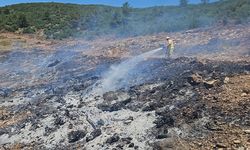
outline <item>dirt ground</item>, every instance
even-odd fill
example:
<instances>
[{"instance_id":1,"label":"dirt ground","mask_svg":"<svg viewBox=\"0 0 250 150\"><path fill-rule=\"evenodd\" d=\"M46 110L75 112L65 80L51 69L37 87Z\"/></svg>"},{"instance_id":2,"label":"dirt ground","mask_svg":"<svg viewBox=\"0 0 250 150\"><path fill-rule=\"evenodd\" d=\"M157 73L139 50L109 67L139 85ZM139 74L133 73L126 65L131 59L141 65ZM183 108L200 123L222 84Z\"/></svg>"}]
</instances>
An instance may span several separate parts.
<instances>
[{"instance_id":1,"label":"dirt ground","mask_svg":"<svg viewBox=\"0 0 250 150\"><path fill-rule=\"evenodd\" d=\"M204 93L203 100L208 101L207 103L211 109L220 109L221 113L226 114L229 116L239 116L235 121L241 122L242 119L246 122L242 125L228 124L220 118L216 118L214 123L215 127L209 136L205 139L195 140L195 142L191 142L190 146L194 149L198 148L201 149L213 149L217 148L226 149L246 149L250 147L249 128L250 123L249 117L250 111L249 113L250 101L250 91L249 93L250 85L250 75L235 75L237 76L227 77L221 91Z\"/></svg>"}]
</instances>

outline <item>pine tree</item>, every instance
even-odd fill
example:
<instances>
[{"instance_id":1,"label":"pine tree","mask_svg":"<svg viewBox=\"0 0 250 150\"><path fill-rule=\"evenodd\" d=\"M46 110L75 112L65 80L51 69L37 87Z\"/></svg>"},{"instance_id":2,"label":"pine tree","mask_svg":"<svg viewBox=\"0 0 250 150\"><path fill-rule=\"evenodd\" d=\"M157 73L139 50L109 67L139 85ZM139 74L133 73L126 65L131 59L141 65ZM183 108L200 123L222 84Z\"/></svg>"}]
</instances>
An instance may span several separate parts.
<instances>
[{"instance_id":1,"label":"pine tree","mask_svg":"<svg viewBox=\"0 0 250 150\"><path fill-rule=\"evenodd\" d=\"M125 2L122 7L122 13L126 16L128 16L131 10L131 8L128 2Z\"/></svg>"},{"instance_id":2,"label":"pine tree","mask_svg":"<svg viewBox=\"0 0 250 150\"><path fill-rule=\"evenodd\" d=\"M187 6L188 4L188 0L180 0L180 6L183 7Z\"/></svg>"}]
</instances>

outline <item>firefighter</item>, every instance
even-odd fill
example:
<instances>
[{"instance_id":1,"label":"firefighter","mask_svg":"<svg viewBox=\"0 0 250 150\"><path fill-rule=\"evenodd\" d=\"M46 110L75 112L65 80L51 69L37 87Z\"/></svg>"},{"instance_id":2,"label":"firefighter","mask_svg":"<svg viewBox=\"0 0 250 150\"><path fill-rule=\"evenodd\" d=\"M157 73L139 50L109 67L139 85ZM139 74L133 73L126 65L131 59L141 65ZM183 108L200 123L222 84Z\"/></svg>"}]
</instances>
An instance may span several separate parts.
<instances>
[{"instance_id":1,"label":"firefighter","mask_svg":"<svg viewBox=\"0 0 250 150\"><path fill-rule=\"evenodd\" d=\"M167 55L169 58L173 55L174 47L174 42L170 37L166 37L167 43Z\"/></svg>"}]
</instances>

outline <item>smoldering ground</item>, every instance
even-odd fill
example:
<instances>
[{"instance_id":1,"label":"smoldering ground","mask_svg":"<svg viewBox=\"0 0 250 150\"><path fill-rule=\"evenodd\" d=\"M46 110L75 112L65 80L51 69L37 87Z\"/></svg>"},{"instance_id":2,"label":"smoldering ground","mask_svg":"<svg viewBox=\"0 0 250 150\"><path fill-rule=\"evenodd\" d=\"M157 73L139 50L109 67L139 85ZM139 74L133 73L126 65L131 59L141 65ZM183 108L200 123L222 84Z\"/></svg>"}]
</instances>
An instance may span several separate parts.
<instances>
[{"instance_id":1,"label":"smoldering ground","mask_svg":"<svg viewBox=\"0 0 250 150\"><path fill-rule=\"evenodd\" d=\"M102 67L89 70L85 70L79 69L76 62L82 61L88 65L93 59L93 57L82 56L78 59L80 53L70 52L54 53L48 57L57 59L40 65L49 70L53 68L56 73L50 81L45 86L37 85L39 86L24 87L16 91L12 88L9 93L6 89L0 91L8 94L2 97L4 112L4 120L8 121L8 124L3 124L1 131L1 144L10 148L17 143L26 148L30 147L47 149L54 148L73 148L77 145L89 149L98 149L116 147L133 147L141 149L150 148L160 149L158 142L163 142L167 139L174 139L177 135L187 141L191 137L198 137L207 136L207 132L211 131L215 125L208 122L214 121L209 119L212 112L204 101L200 100L201 95L196 89L207 91L219 90L223 84L225 78L234 74L240 74L250 71L249 65L245 62L231 63L233 62L216 62L208 61L204 63L194 58L187 58L183 57L175 59L166 59L161 57L160 48L123 61L112 60L100 62ZM233 120L238 117L242 117L247 119L247 115L243 113L239 116L233 113L228 116ZM9 122L10 116L15 116L17 122ZM181 125L186 124L191 127L195 126L196 131ZM192 75L199 74L201 80L196 80ZM236 123L241 125L248 123L243 120ZM210 80L216 80L216 84L210 84ZM178 113L180 110L187 113L182 115ZM168 146L175 147L172 141ZM216 115L220 116L220 112L216 110ZM103 88L101 93L95 92ZM122 73L119 77L119 69ZM30 144L30 140L36 145ZM230 119L223 121L231 122ZM102 83L100 87L97 83ZM113 62L117 64L112 66ZM95 66L99 66L97 62ZM101 57L97 60L102 60Z\"/></svg>"}]
</instances>

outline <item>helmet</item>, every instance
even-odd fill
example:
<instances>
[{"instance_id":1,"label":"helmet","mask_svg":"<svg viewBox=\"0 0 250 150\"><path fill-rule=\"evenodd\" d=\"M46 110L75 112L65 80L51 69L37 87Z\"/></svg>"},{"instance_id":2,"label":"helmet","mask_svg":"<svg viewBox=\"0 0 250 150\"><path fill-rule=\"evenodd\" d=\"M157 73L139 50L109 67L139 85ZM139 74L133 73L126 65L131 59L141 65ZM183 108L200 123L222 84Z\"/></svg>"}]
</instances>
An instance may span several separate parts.
<instances>
[{"instance_id":1,"label":"helmet","mask_svg":"<svg viewBox=\"0 0 250 150\"><path fill-rule=\"evenodd\" d=\"M167 40L171 38L170 37L166 37Z\"/></svg>"}]
</instances>

